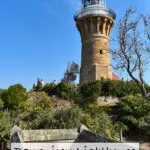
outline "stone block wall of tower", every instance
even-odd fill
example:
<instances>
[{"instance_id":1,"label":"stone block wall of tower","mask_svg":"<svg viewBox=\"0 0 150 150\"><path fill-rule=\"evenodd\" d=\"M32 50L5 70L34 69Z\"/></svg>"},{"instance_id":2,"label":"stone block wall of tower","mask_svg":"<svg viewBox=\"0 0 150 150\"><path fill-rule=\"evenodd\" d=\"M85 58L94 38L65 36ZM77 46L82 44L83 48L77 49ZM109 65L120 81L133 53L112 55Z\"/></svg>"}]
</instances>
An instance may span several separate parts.
<instances>
[{"instance_id":1,"label":"stone block wall of tower","mask_svg":"<svg viewBox=\"0 0 150 150\"><path fill-rule=\"evenodd\" d=\"M78 14L76 18L75 17L76 24L81 36L82 46L81 62L80 77L80 84L83 85L83 84L91 81L100 80L103 78L107 78L112 79L112 71L110 63L110 47L109 49L110 33L112 28L114 24L115 13L108 9L101 6L94 6L90 7L84 8ZM86 12L90 12L89 14Z\"/></svg>"},{"instance_id":2,"label":"stone block wall of tower","mask_svg":"<svg viewBox=\"0 0 150 150\"><path fill-rule=\"evenodd\" d=\"M109 38L110 32L113 26L114 22L114 20L110 17L103 15L89 15L77 20L77 26L79 31L80 31L82 42L82 53L81 62L80 79L80 83L81 85L88 82L96 80L100 80L102 78L107 78L112 79L112 72L110 64L110 59L109 42Z\"/></svg>"}]
</instances>

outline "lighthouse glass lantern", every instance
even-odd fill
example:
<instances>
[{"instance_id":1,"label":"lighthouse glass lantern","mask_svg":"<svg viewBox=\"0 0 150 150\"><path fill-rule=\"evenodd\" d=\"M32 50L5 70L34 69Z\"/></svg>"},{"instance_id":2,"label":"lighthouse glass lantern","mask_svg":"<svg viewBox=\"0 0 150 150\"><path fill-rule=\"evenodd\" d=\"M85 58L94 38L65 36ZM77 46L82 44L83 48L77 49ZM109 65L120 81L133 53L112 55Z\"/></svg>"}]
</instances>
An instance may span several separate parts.
<instances>
[{"instance_id":1,"label":"lighthouse glass lantern","mask_svg":"<svg viewBox=\"0 0 150 150\"><path fill-rule=\"evenodd\" d=\"M106 7L106 0L82 0L82 2L83 8L93 5L102 5L100 6Z\"/></svg>"}]
</instances>

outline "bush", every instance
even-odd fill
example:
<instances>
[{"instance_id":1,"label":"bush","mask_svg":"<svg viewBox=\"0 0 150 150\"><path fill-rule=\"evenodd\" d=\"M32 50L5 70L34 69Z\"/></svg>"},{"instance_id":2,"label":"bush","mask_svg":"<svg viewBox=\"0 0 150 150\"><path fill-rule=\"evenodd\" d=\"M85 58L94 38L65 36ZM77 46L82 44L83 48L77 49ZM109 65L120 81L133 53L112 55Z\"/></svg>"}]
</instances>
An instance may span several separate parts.
<instances>
[{"instance_id":1,"label":"bush","mask_svg":"<svg viewBox=\"0 0 150 150\"><path fill-rule=\"evenodd\" d=\"M146 137L148 137L149 140L150 132L150 113L148 114L147 115L140 118L139 120L138 127L140 131L140 135Z\"/></svg>"},{"instance_id":2,"label":"bush","mask_svg":"<svg viewBox=\"0 0 150 150\"><path fill-rule=\"evenodd\" d=\"M116 129L114 125L113 124L113 123L108 115L103 111L100 112L93 116L94 115L88 114L87 114L83 117L82 122L84 124L90 129L90 131L94 132L99 135L105 136L113 139L118 139L118 134L116 133Z\"/></svg>"},{"instance_id":3,"label":"bush","mask_svg":"<svg viewBox=\"0 0 150 150\"><path fill-rule=\"evenodd\" d=\"M28 93L28 102L32 104L32 106L44 108L51 108L52 106L52 101L51 97L50 97L44 92L32 92Z\"/></svg>"},{"instance_id":4,"label":"bush","mask_svg":"<svg viewBox=\"0 0 150 150\"><path fill-rule=\"evenodd\" d=\"M82 110L78 107L73 107L67 108L60 110L54 110L49 108L45 109L42 108L37 106L36 107L31 105L30 105L28 109L26 109L23 113L22 118L18 123L19 126L25 129L65 129L78 128L76 127L80 124L82 116Z\"/></svg>"},{"instance_id":5,"label":"bush","mask_svg":"<svg viewBox=\"0 0 150 150\"><path fill-rule=\"evenodd\" d=\"M4 111L0 111L0 139L8 139L10 135L8 134L10 134L11 124L10 119L11 121L10 115L11 114L7 111L2 112Z\"/></svg>"},{"instance_id":6,"label":"bush","mask_svg":"<svg viewBox=\"0 0 150 150\"><path fill-rule=\"evenodd\" d=\"M57 83L56 90L57 96L58 96L65 99L69 99L71 90L71 86L65 82L63 81L61 82L58 84Z\"/></svg>"},{"instance_id":7,"label":"bush","mask_svg":"<svg viewBox=\"0 0 150 150\"><path fill-rule=\"evenodd\" d=\"M122 121L123 122L127 125L131 134L136 135L146 135L146 130L146 129L150 129L150 116L150 103L146 102L145 99L143 99L141 95L137 95L133 96L134 95L130 95L123 98L122 99L120 105L120 114L118 119ZM144 131L145 129L145 132L142 131Z\"/></svg>"},{"instance_id":8,"label":"bush","mask_svg":"<svg viewBox=\"0 0 150 150\"><path fill-rule=\"evenodd\" d=\"M27 100L27 93L25 88L20 84L15 84L17 85L10 86L8 89L8 90L3 91L2 95L1 96L2 99L4 103L5 107L5 108L12 109L17 109L19 106L20 105Z\"/></svg>"},{"instance_id":9,"label":"bush","mask_svg":"<svg viewBox=\"0 0 150 150\"><path fill-rule=\"evenodd\" d=\"M4 89L0 89L0 98L1 96L4 91Z\"/></svg>"},{"instance_id":10,"label":"bush","mask_svg":"<svg viewBox=\"0 0 150 150\"><path fill-rule=\"evenodd\" d=\"M42 91L46 92L49 96L55 95L57 93L56 90L56 84L55 83L51 83L49 84L45 84L43 88L42 87Z\"/></svg>"},{"instance_id":11,"label":"bush","mask_svg":"<svg viewBox=\"0 0 150 150\"><path fill-rule=\"evenodd\" d=\"M18 124L21 128L26 129L33 129L31 130L38 129L45 129L47 128L48 130L49 126L47 126L48 122L50 122L52 118L51 112L51 108L43 108L39 106L35 106L37 107L30 105L28 105L28 109L25 109L22 113L21 119L18 122Z\"/></svg>"},{"instance_id":12,"label":"bush","mask_svg":"<svg viewBox=\"0 0 150 150\"><path fill-rule=\"evenodd\" d=\"M65 129L63 128L68 129L77 128L78 126L79 125L80 125L82 118L82 110L78 107L74 106L74 107L67 108L62 110L60 110L55 113L53 122L51 123L51 127L57 129L57 128L60 129Z\"/></svg>"},{"instance_id":13,"label":"bush","mask_svg":"<svg viewBox=\"0 0 150 150\"><path fill-rule=\"evenodd\" d=\"M84 84L84 85L80 87L80 92L82 97L81 104L82 105L87 105L87 104L96 102L96 101L100 94L101 90L101 85L100 81L93 81L95 82L90 82L86 84Z\"/></svg>"},{"instance_id":14,"label":"bush","mask_svg":"<svg viewBox=\"0 0 150 150\"><path fill-rule=\"evenodd\" d=\"M28 95L28 101L23 104L16 112L13 113L13 117L14 119L16 115L18 119L16 123L19 126L23 129L39 129L43 128L43 129L47 127L46 121L45 123L44 120L50 121L52 117L51 113L52 109L52 101L50 97L44 92L30 92ZM44 124L40 124L43 122L44 122ZM18 117L19 115L19 119ZM17 115L16 113L17 112Z\"/></svg>"},{"instance_id":15,"label":"bush","mask_svg":"<svg viewBox=\"0 0 150 150\"><path fill-rule=\"evenodd\" d=\"M100 96L112 96L121 98L122 97L129 95L134 95L140 93L139 87L138 86L135 82L131 81L116 81L108 79L105 79L105 80L90 82L81 86L80 88L80 92L77 97L77 98L74 99L76 104L77 103L81 105L81 106L85 106L83 105L96 102L96 99Z\"/></svg>"},{"instance_id":16,"label":"bush","mask_svg":"<svg viewBox=\"0 0 150 150\"><path fill-rule=\"evenodd\" d=\"M145 86L147 93L150 93L150 86L146 83L145 82Z\"/></svg>"},{"instance_id":17,"label":"bush","mask_svg":"<svg viewBox=\"0 0 150 150\"><path fill-rule=\"evenodd\" d=\"M0 97L0 111L2 111L4 106L4 103L1 99Z\"/></svg>"},{"instance_id":18,"label":"bush","mask_svg":"<svg viewBox=\"0 0 150 150\"><path fill-rule=\"evenodd\" d=\"M140 93L139 87L138 86L135 82L131 81L117 81L106 79L108 80L103 80L101 81L102 87L102 92L101 90L102 96L108 96L123 97L131 94L135 94Z\"/></svg>"},{"instance_id":19,"label":"bush","mask_svg":"<svg viewBox=\"0 0 150 150\"><path fill-rule=\"evenodd\" d=\"M99 106L95 105L91 105L88 109L83 111L82 109L76 106L73 106L69 108L61 109L63 110L58 110L54 113L53 117L49 119L47 118L46 118L42 121L40 126L42 127L45 123L48 128L57 129L68 129L77 128L80 124L84 124L88 127L90 131L96 132L98 134L112 138L116 138L117 136L115 128L113 125L113 123L109 117ZM95 112L94 110L95 108Z\"/></svg>"}]
</instances>

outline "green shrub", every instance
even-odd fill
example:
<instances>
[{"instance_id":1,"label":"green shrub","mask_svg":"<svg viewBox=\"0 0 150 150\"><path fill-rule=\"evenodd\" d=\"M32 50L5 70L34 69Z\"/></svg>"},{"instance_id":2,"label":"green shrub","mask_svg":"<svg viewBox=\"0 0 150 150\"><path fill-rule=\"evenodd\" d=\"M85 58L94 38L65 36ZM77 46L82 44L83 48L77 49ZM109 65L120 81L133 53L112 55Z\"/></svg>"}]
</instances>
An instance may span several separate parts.
<instances>
[{"instance_id":1,"label":"green shrub","mask_svg":"<svg viewBox=\"0 0 150 150\"><path fill-rule=\"evenodd\" d=\"M13 85L8 88L8 90L3 91L2 95L1 96L2 99L4 103L5 107L6 108L13 109L17 109L19 106L20 105L26 101L27 99L27 93L25 88L20 84L15 84L17 85Z\"/></svg>"},{"instance_id":2,"label":"green shrub","mask_svg":"<svg viewBox=\"0 0 150 150\"><path fill-rule=\"evenodd\" d=\"M11 120L10 116L10 112L6 111L0 111L0 139L8 139L10 135L9 135L11 127L11 123L10 120Z\"/></svg>"},{"instance_id":3,"label":"green shrub","mask_svg":"<svg viewBox=\"0 0 150 150\"><path fill-rule=\"evenodd\" d=\"M61 109L63 110L58 110L55 112L54 113L52 118L46 118L41 122L40 127L44 127L44 123L47 127L47 128L58 129L68 129L77 128L80 124L84 124L88 127L90 131L96 132L98 134L112 138L116 138L117 137L115 125L114 127L113 123L108 115L97 105L90 105L88 109L83 111L82 109L76 106L73 106L69 108Z\"/></svg>"},{"instance_id":4,"label":"green shrub","mask_svg":"<svg viewBox=\"0 0 150 150\"><path fill-rule=\"evenodd\" d=\"M118 137L117 129L114 125L107 113L104 111L102 107L101 107L97 104L89 104L84 111L84 114L82 120L81 120L83 124L84 124L91 130L89 131L95 132L99 135L102 135L110 138L117 139Z\"/></svg>"},{"instance_id":5,"label":"green shrub","mask_svg":"<svg viewBox=\"0 0 150 150\"><path fill-rule=\"evenodd\" d=\"M65 99L69 99L71 90L71 86L65 82L63 81L61 82L58 84L57 83L56 90L57 96L58 96Z\"/></svg>"},{"instance_id":6,"label":"green shrub","mask_svg":"<svg viewBox=\"0 0 150 150\"><path fill-rule=\"evenodd\" d=\"M0 89L0 98L2 94L5 90L4 89Z\"/></svg>"},{"instance_id":7,"label":"green shrub","mask_svg":"<svg viewBox=\"0 0 150 150\"><path fill-rule=\"evenodd\" d=\"M146 137L148 137L149 140L150 132L150 113L148 114L147 115L140 118L139 120L138 127L140 130L140 135Z\"/></svg>"},{"instance_id":8,"label":"green shrub","mask_svg":"<svg viewBox=\"0 0 150 150\"><path fill-rule=\"evenodd\" d=\"M47 93L43 92L29 92L28 95L28 102L33 106L38 107L36 106L43 108L51 108L52 106L52 101L51 97L48 96Z\"/></svg>"},{"instance_id":9,"label":"green shrub","mask_svg":"<svg viewBox=\"0 0 150 150\"><path fill-rule=\"evenodd\" d=\"M146 83L145 82L145 86L147 93L150 93L150 86Z\"/></svg>"},{"instance_id":10,"label":"green shrub","mask_svg":"<svg viewBox=\"0 0 150 150\"><path fill-rule=\"evenodd\" d=\"M31 92L30 94L29 92L29 97L28 101L21 105L18 111L16 111L17 113L17 115L14 111L13 116L14 119L16 115L18 119L16 123L19 126L23 129L45 129L47 126L47 122L46 124L45 120L50 121L52 117L51 113L52 109L52 101L50 97L44 92ZM41 123L44 122L44 124ZM19 119L18 117L19 115Z\"/></svg>"},{"instance_id":11,"label":"green shrub","mask_svg":"<svg viewBox=\"0 0 150 150\"><path fill-rule=\"evenodd\" d=\"M25 110L24 110L21 120L19 120L18 124L21 128L28 129L33 129L31 130L38 129L45 129L48 128L46 129L50 128L47 126L48 122L50 122L52 118L51 112L51 108L42 108L39 106L29 106L29 108Z\"/></svg>"},{"instance_id":12,"label":"green shrub","mask_svg":"<svg viewBox=\"0 0 150 150\"><path fill-rule=\"evenodd\" d=\"M103 111L101 112L100 113L93 116L94 115L88 114L87 114L83 117L82 122L84 124L91 130L89 131L95 132L99 135L105 136L113 139L118 139L118 134L116 133L116 129L114 125L113 124L113 123L108 115Z\"/></svg>"},{"instance_id":13,"label":"green shrub","mask_svg":"<svg viewBox=\"0 0 150 150\"><path fill-rule=\"evenodd\" d=\"M1 99L0 97L0 110L1 112L4 106L4 103Z\"/></svg>"},{"instance_id":14,"label":"green shrub","mask_svg":"<svg viewBox=\"0 0 150 150\"><path fill-rule=\"evenodd\" d=\"M138 86L135 82L131 81L117 81L106 79L108 80L103 80L101 81L102 87L102 92L101 90L102 96L108 96L123 97L131 94L135 94L140 93L139 87Z\"/></svg>"},{"instance_id":15,"label":"green shrub","mask_svg":"<svg viewBox=\"0 0 150 150\"><path fill-rule=\"evenodd\" d=\"M147 131L146 130L150 125L150 116L150 103L146 101L142 97L141 95L130 95L123 98L122 99L120 105L120 114L118 119L122 121L123 122L127 125L131 134L137 135L146 134L146 131L144 134L143 130Z\"/></svg>"},{"instance_id":16,"label":"green shrub","mask_svg":"<svg viewBox=\"0 0 150 150\"><path fill-rule=\"evenodd\" d=\"M81 86L80 88L80 92L77 97L76 99L75 97L75 103L79 103L79 104L84 106L85 104L92 103L96 102L96 99L100 96L112 96L121 98L122 97L129 95L134 95L140 93L139 87L138 86L135 82L131 81L116 81L108 79L103 79L105 80L90 82Z\"/></svg>"},{"instance_id":17,"label":"green shrub","mask_svg":"<svg viewBox=\"0 0 150 150\"><path fill-rule=\"evenodd\" d=\"M57 91L56 93L56 84L55 83L51 83L49 84L45 84L43 88L42 87L42 91L45 91L49 96L56 95Z\"/></svg>"},{"instance_id":18,"label":"green shrub","mask_svg":"<svg viewBox=\"0 0 150 150\"><path fill-rule=\"evenodd\" d=\"M77 127L80 123L81 118L82 114L82 110L78 107L74 107L66 108L62 110L54 110L49 108L45 109L42 108L37 106L38 107L35 107L31 105L28 109L24 111L22 119L18 122L19 126L23 127L26 129L64 129L64 128L66 129L77 128Z\"/></svg>"},{"instance_id":19,"label":"green shrub","mask_svg":"<svg viewBox=\"0 0 150 150\"><path fill-rule=\"evenodd\" d=\"M75 106L61 110L59 110L55 113L54 118L54 119L51 125L52 125L52 128L59 129L66 128L64 129L69 129L76 128L80 125L82 117L82 110L78 107Z\"/></svg>"},{"instance_id":20,"label":"green shrub","mask_svg":"<svg viewBox=\"0 0 150 150\"><path fill-rule=\"evenodd\" d=\"M93 81L95 82L90 82L86 84L84 84L84 85L80 87L80 92L82 97L81 104L82 105L87 105L87 104L96 102L96 100L99 96L101 91L101 85L100 81Z\"/></svg>"}]
</instances>

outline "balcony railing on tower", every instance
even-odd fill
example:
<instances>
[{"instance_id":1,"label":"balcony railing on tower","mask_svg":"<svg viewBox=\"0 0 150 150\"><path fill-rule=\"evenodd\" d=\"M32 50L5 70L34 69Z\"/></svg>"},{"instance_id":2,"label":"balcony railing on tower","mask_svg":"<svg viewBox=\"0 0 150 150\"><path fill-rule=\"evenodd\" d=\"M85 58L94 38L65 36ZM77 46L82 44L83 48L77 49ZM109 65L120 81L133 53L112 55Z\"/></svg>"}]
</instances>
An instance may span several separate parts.
<instances>
[{"instance_id":1,"label":"balcony railing on tower","mask_svg":"<svg viewBox=\"0 0 150 150\"><path fill-rule=\"evenodd\" d=\"M85 16L89 15L93 14L91 15L97 15L95 14L101 15L99 14L104 15L105 15L110 17L114 19L116 18L116 16L115 12L110 9L106 8L106 0L82 0L82 6L81 10L80 10L76 13L74 17L75 19L76 20Z\"/></svg>"}]
</instances>

